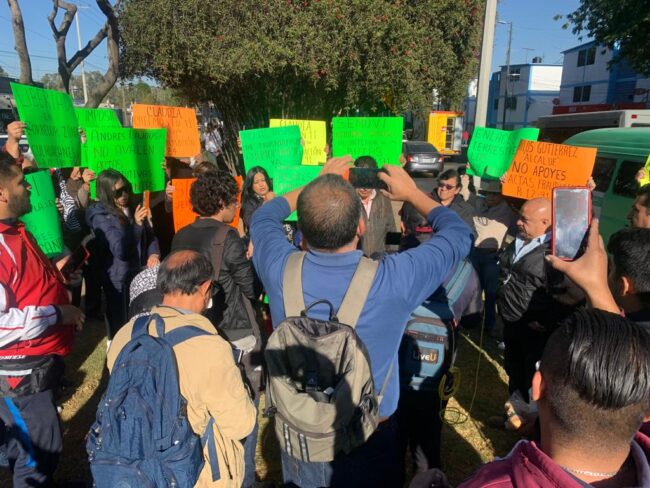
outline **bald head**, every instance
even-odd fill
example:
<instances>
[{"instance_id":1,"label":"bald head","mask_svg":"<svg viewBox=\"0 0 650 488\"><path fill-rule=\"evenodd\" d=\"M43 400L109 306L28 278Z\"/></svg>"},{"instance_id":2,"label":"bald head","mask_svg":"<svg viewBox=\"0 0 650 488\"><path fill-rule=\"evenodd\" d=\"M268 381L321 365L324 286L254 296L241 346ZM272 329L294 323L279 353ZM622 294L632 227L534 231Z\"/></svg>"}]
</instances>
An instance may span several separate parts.
<instances>
[{"instance_id":1,"label":"bald head","mask_svg":"<svg viewBox=\"0 0 650 488\"><path fill-rule=\"evenodd\" d=\"M552 223L551 202L545 198L535 198L526 202L521 208L517 225L519 232L519 237L526 241L529 241L541 236L550 231L551 221Z\"/></svg>"},{"instance_id":2,"label":"bald head","mask_svg":"<svg viewBox=\"0 0 650 488\"><path fill-rule=\"evenodd\" d=\"M326 174L311 182L301 193L297 201L298 223L306 241L311 248L328 251L335 251L352 242L356 236L362 213L361 203L353 187L338 175Z\"/></svg>"},{"instance_id":3,"label":"bald head","mask_svg":"<svg viewBox=\"0 0 650 488\"><path fill-rule=\"evenodd\" d=\"M157 279L157 284L163 295L172 295L176 294L187 295L192 295L198 293L200 286L212 279L213 272L213 268L209 260L201 254L190 250L179 250L171 254L164 259L160 266Z\"/></svg>"}]
</instances>

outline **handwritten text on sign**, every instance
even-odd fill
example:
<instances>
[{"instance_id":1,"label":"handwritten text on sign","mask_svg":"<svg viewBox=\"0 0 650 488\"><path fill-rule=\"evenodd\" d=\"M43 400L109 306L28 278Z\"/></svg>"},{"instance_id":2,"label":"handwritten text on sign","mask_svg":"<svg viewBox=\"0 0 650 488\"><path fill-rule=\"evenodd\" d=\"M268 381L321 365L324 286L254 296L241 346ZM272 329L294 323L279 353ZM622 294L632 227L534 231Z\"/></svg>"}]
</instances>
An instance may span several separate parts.
<instances>
[{"instance_id":1,"label":"handwritten text on sign","mask_svg":"<svg viewBox=\"0 0 650 488\"><path fill-rule=\"evenodd\" d=\"M30 212L21 217L26 229L31 232L44 254L49 257L62 253L64 245L58 210L55 201L55 194L52 180L49 170L42 170L26 175L25 179L31 186L30 198L31 208Z\"/></svg>"},{"instance_id":2,"label":"handwritten text on sign","mask_svg":"<svg viewBox=\"0 0 650 488\"><path fill-rule=\"evenodd\" d=\"M334 117L332 121L332 152L334 157L349 155L354 159L363 156L372 156L380 166L386 164L399 165L402 151L403 117Z\"/></svg>"},{"instance_id":3,"label":"handwritten text on sign","mask_svg":"<svg viewBox=\"0 0 650 488\"><path fill-rule=\"evenodd\" d=\"M470 165L470 173L479 177L500 178L509 168L521 139L537 141L539 134L539 128L523 128L512 131L481 127L476 127L473 132L467 155Z\"/></svg>"},{"instance_id":4,"label":"handwritten text on sign","mask_svg":"<svg viewBox=\"0 0 650 488\"><path fill-rule=\"evenodd\" d=\"M56 167L60 168L78 166L80 161L80 139L77 119L70 96L62 92L43 89L11 82L11 87L21 120L26 124L26 131L30 146L39 167Z\"/></svg>"},{"instance_id":5,"label":"handwritten text on sign","mask_svg":"<svg viewBox=\"0 0 650 488\"><path fill-rule=\"evenodd\" d=\"M326 143L326 123L322 121L287 119L270 119L269 125L271 128L295 125L299 126L304 149L302 163L304 165L315 165L325 163L326 159L325 147Z\"/></svg>"},{"instance_id":6,"label":"handwritten text on sign","mask_svg":"<svg viewBox=\"0 0 650 488\"><path fill-rule=\"evenodd\" d=\"M179 157L193 157L201 152L196 114L195 109L157 105L133 104L133 127L143 129L163 128L167 129L167 139L166 156Z\"/></svg>"},{"instance_id":7,"label":"handwritten text on sign","mask_svg":"<svg viewBox=\"0 0 650 488\"><path fill-rule=\"evenodd\" d=\"M261 166L266 169L270 177L274 179L276 166L293 166L301 164L303 155L300 130L298 126L293 125L283 127L246 130L240 132L245 169L247 171L256 166Z\"/></svg>"},{"instance_id":8,"label":"handwritten text on sign","mask_svg":"<svg viewBox=\"0 0 650 488\"><path fill-rule=\"evenodd\" d=\"M504 195L525 199L544 197L551 199L553 188L567 186L585 186L592 173L596 155L597 149L571 146L551 143L522 140L516 153L502 189Z\"/></svg>"}]
</instances>

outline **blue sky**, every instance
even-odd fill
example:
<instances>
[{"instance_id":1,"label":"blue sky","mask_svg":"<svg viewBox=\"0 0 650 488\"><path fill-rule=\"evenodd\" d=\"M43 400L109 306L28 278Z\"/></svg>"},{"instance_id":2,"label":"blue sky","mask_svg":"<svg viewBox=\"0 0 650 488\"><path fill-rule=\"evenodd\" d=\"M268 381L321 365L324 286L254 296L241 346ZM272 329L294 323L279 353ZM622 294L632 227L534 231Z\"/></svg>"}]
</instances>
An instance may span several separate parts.
<instances>
[{"instance_id":1,"label":"blue sky","mask_svg":"<svg viewBox=\"0 0 650 488\"><path fill-rule=\"evenodd\" d=\"M544 63L562 63L561 52L582 42L569 31L561 28L563 21L553 21L553 15L569 13L578 6L580 0L500 0L498 6L498 20L513 21L513 36L511 58L511 64L523 63L535 56L541 56ZM45 73L55 73L57 69L56 53L52 34L47 20L52 4L51 0L20 0L26 29L27 44L31 54L34 78L38 79ZM12 75L18 76L19 70L18 59L14 49L14 41L9 8L6 1L0 1L0 65ZM82 45L92 38L103 23L103 16L93 0L78 0L77 4L83 7L79 9L80 15ZM505 64L508 30L507 25L496 25L492 72L496 71L500 65ZM86 70L105 70L107 65L106 46L103 42L86 61ZM69 30L67 43L69 56L75 52L77 43L75 24ZM63 16L59 12L59 19Z\"/></svg>"}]
</instances>

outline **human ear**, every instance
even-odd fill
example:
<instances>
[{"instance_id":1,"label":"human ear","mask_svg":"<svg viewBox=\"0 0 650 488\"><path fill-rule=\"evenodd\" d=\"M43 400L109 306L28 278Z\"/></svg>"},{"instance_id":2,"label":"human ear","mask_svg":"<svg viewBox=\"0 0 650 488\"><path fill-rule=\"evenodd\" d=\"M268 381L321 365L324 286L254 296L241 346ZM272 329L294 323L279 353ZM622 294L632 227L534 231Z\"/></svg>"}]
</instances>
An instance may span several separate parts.
<instances>
[{"instance_id":1,"label":"human ear","mask_svg":"<svg viewBox=\"0 0 650 488\"><path fill-rule=\"evenodd\" d=\"M532 400L537 401L545 397L546 391L546 386L542 374L538 371L536 371L532 380Z\"/></svg>"}]
</instances>

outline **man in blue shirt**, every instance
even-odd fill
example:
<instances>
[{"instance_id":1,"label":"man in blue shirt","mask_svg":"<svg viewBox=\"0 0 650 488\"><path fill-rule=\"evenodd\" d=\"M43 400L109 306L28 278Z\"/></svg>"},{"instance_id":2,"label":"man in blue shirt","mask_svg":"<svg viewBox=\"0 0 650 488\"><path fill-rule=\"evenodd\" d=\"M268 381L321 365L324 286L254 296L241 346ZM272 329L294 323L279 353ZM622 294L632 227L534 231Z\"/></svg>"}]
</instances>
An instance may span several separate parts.
<instances>
[{"instance_id":1,"label":"man in blue shirt","mask_svg":"<svg viewBox=\"0 0 650 488\"><path fill-rule=\"evenodd\" d=\"M346 455L340 454L332 463L304 463L282 452L283 474L286 483L293 483L304 488L334 486L400 486L401 475L396 426L392 416L396 409L399 397L397 353L404 329L411 312L436 290L450 272L469 253L473 237L469 228L455 213L441 206L420 190L403 169L390 166L378 176L389 186L384 194L392 200L410 202L421 214L426 215L434 234L433 238L416 248L400 254L388 256L380 262L372 287L356 328L357 333L368 350L375 385L382 385L388 370L392 368L380 409L381 423L367 443ZM263 205L253 216L250 231L254 247L253 263L267 291L274 327L285 318L282 287L285 264L290 254L298 250L286 241L281 224L297 207L299 224L309 251L304 260L302 277L304 302L308 305L320 299L328 300L338 310L362 254L356 247L365 230L361 204L353 187L340 177L347 171L352 158L334 158L326 163L320 177L305 187L290 192ZM328 306L321 304L310 310L310 317L325 320L329 319Z\"/></svg>"}]
</instances>

